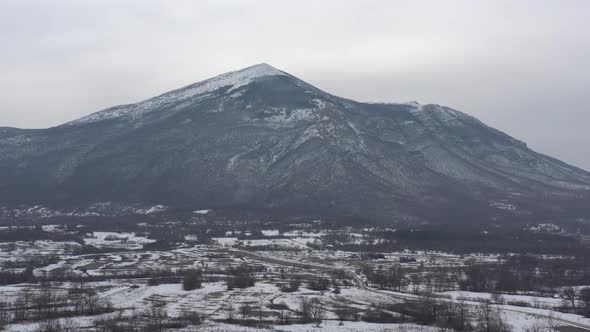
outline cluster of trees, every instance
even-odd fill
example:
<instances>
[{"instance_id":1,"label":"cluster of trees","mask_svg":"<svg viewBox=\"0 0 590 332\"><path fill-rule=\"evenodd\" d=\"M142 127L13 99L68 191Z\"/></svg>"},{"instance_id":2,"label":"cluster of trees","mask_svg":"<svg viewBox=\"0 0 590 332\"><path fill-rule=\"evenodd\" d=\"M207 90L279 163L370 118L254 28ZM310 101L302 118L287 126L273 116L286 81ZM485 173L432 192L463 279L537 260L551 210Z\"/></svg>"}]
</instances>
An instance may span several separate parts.
<instances>
[{"instance_id":1,"label":"cluster of trees","mask_svg":"<svg viewBox=\"0 0 590 332\"><path fill-rule=\"evenodd\" d=\"M395 304L392 309L404 317L410 317L413 321L424 324L435 325L460 331L472 330L473 328L470 324L469 307L464 300L454 301L438 299L433 293L427 292L421 295L417 300L408 301L404 303Z\"/></svg>"},{"instance_id":2,"label":"cluster of trees","mask_svg":"<svg viewBox=\"0 0 590 332\"><path fill-rule=\"evenodd\" d=\"M252 287L256 284L256 279L254 273L255 271L247 266L243 265L235 268L228 268L226 273L227 290L231 290L235 288L245 288Z\"/></svg>"},{"instance_id":3,"label":"cluster of trees","mask_svg":"<svg viewBox=\"0 0 590 332\"><path fill-rule=\"evenodd\" d=\"M60 260L59 256L54 254L45 254L43 255L25 256L17 260L11 260L2 262L1 265L4 269L10 269L27 268L31 269L36 267L40 267L56 263ZM17 250L15 243L10 243L7 249L8 251ZM15 246L12 249L11 246Z\"/></svg>"},{"instance_id":4,"label":"cluster of trees","mask_svg":"<svg viewBox=\"0 0 590 332\"><path fill-rule=\"evenodd\" d=\"M324 306L318 298L310 298L303 296L300 301L299 314L305 323L315 322L319 325L324 317L326 311Z\"/></svg>"},{"instance_id":5,"label":"cluster of trees","mask_svg":"<svg viewBox=\"0 0 590 332\"><path fill-rule=\"evenodd\" d=\"M0 303L0 325L10 323L37 320L41 320L87 315L96 315L113 311L112 304L103 298L98 296L92 289L85 288L83 284L78 287L69 289L68 291L53 288L50 283L45 282L40 284L37 289L25 289L19 292L15 300L10 303L4 302ZM47 325L45 330L49 330L56 327Z\"/></svg>"},{"instance_id":6,"label":"cluster of trees","mask_svg":"<svg viewBox=\"0 0 590 332\"><path fill-rule=\"evenodd\" d=\"M202 280L201 271L192 269L184 272L183 283L182 281L183 289L183 290L188 291L200 288L202 287Z\"/></svg>"},{"instance_id":7,"label":"cluster of trees","mask_svg":"<svg viewBox=\"0 0 590 332\"><path fill-rule=\"evenodd\" d=\"M179 329L184 329L190 326L195 326L201 324L202 320L202 316L194 311L183 310L178 317L172 317L168 316L163 303L155 301L151 303L148 307L141 311L134 312L131 317L120 316L110 316L100 317L94 321L95 331L108 332L160 332ZM55 330L55 332L66 332L61 330Z\"/></svg>"},{"instance_id":8,"label":"cluster of trees","mask_svg":"<svg viewBox=\"0 0 590 332\"><path fill-rule=\"evenodd\" d=\"M584 257L543 259L525 255L505 257L500 264L478 264L470 266L465 269L465 276L459 285L462 290L481 292L498 292L511 293L519 291L530 291L556 293L556 289L563 286L584 285L590 278L590 259Z\"/></svg>"},{"instance_id":9,"label":"cluster of trees","mask_svg":"<svg viewBox=\"0 0 590 332\"><path fill-rule=\"evenodd\" d=\"M317 277L308 282L308 288L315 291L326 291L330 289L330 285L331 283L329 279L322 277Z\"/></svg>"},{"instance_id":10,"label":"cluster of trees","mask_svg":"<svg viewBox=\"0 0 590 332\"><path fill-rule=\"evenodd\" d=\"M23 283L36 284L47 282L82 282L80 283L95 282L116 279L137 279L150 278L149 284L156 285L164 282L158 282L166 279L170 280L174 279L179 281L185 272L183 270L173 271L166 269L143 269L135 271L122 271L116 274L90 275L71 272L50 273L40 276L33 275L33 267L29 266L21 272L4 272L0 271L0 285L17 284Z\"/></svg>"},{"instance_id":11,"label":"cluster of trees","mask_svg":"<svg viewBox=\"0 0 590 332\"><path fill-rule=\"evenodd\" d=\"M542 233L537 233L530 231L521 225L506 225L491 229L485 225L445 224L433 224L416 227L398 228L395 232L387 230L374 230L369 233L365 233L367 240L360 244L348 241L345 236L324 238L324 244L329 244L335 249L360 252L392 252L406 249L415 250L430 250L461 253L481 252L486 253L504 253L525 252L539 254L559 254L570 255L574 253L581 255L590 255L590 250L576 239L556 234ZM371 242L371 237L376 240Z\"/></svg>"},{"instance_id":12,"label":"cluster of trees","mask_svg":"<svg viewBox=\"0 0 590 332\"><path fill-rule=\"evenodd\" d=\"M259 298L254 304L244 304L237 309L231 301L224 305L224 310L227 314L226 322L237 324L248 326L260 325L265 322L265 316L268 316L265 311L265 307L278 311L278 323L282 325L294 323L320 323L325 316L326 311L325 306L318 298L314 298L303 296L300 300L298 308L291 308L283 302L279 303L269 303L265 305L263 298Z\"/></svg>"},{"instance_id":13,"label":"cluster of trees","mask_svg":"<svg viewBox=\"0 0 590 332\"><path fill-rule=\"evenodd\" d=\"M289 293L290 292L294 292L298 291L301 285L301 283L299 279L297 278L292 278L288 283L284 284L281 285L281 291Z\"/></svg>"},{"instance_id":14,"label":"cluster of trees","mask_svg":"<svg viewBox=\"0 0 590 332\"><path fill-rule=\"evenodd\" d=\"M41 240L47 240L57 242L76 242L80 244L84 242L80 234L56 232L50 232L44 231L40 224L33 227L23 227L21 226L0 232L0 242L11 242L22 241L31 242Z\"/></svg>"},{"instance_id":15,"label":"cluster of trees","mask_svg":"<svg viewBox=\"0 0 590 332\"><path fill-rule=\"evenodd\" d=\"M336 273L330 277L321 276L309 278L307 281L307 288L314 291L318 291L322 292L331 290L336 294L340 294L340 290L339 279L343 285L346 279L340 280L338 275ZM281 283L279 286L282 292L286 292L286 293L298 291L301 285L301 277L294 275L285 283ZM281 279L287 279L286 275L281 271Z\"/></svg>"},{"instance_id":16,"label":"cluster of trees","mask_svg":"<svg viewBox=\"0 0 590 332\"><path fill-rule=\"evenodd\" d=\"M406 274L398 264L387 269L381 269L377 270L372 268L369 266L365 266L363 269L363 273L366 275L368 283L372 286L377 288L390 290L401 291L406 286L407 282L406 277L405 279Z\"/></svg>"},{"instance_id":17,"label":"cluster of trees","mask_svg":"<svg viewBox=\"0 0 590 332\"><path fill-rule=\"evenodd\" d=\"M547 259L526 255L512 255L503 257L494 263L473 264L462 267L431 267L427 269L419 267L405 267L397 264L385 267L374 268L368 265L363 267L363 272L366 276L368 284L375 288L416 293L423 291L436 292L459 289L467 291L495 293L505 293L532 292L553 295L558 293L560 288L570 286L585 285L590 278L590 258L580 256L569 258L551 258Z\"/></svg>"},{"instance_id":18,"label":"cluster of trees","mask_svg":"<svg viewBox=\"0 0 590 332\"><path fill-rule=\"evenodd\" d=\"M70 319L64 319L63 322L59 320L49 320L41 322L36 332L76 332L80 330L79 326L74 320Z\"/></svg>"},{"instance_id":19,"label":"cluster of trees","mask_svg":"<svg viewBox=\"0 0 590 332\"><path fill-rule=\"evenodd\" d=\"M24 271L20 272L8 272L0 271L0 285L4 285L24 283L32 283L38 281L33 274L33 267L27 267Z\"/></svg>"},{"instance_id":20,"label":"cluster of trees","mask_svg":"<svg viewBox=\"0 0 590 332\"><path fill-rule=\"evenodd\" d=\"M420 295L418 299L391 305L386 309L399 313L399 315L389 322L412 322L439 327L442 331L446 330L484 332L513 332L513 327L503 318L501 307L497 306L498 303L490 301L483 302L478 305L468 304L465 299L461 298L454 300L436 297L434 294L426 292ZM532 326L526 331L537 332L543 331L548 332L558 332L558 322L550 316L548 317L536 317L532 322Z\"/></svg>"},{"instance_id":21,"label":"cluster of trees","mask_svg":"<svg viewBox=\"0 0 590 332\"><path fill-rule=\"evenodd\" d=\"M417 293L421 291L438 292L453 290L457 287L457 280L461 280L462 270L457 268L443 267L431 268L427 270L410 267L406 268L399 265L393 265L387 268L382 267L374 270L371 266L365 265L362 271L366 275L368 284L376 288L401 292L406 291Z\"/></svg>"}]
</instances>

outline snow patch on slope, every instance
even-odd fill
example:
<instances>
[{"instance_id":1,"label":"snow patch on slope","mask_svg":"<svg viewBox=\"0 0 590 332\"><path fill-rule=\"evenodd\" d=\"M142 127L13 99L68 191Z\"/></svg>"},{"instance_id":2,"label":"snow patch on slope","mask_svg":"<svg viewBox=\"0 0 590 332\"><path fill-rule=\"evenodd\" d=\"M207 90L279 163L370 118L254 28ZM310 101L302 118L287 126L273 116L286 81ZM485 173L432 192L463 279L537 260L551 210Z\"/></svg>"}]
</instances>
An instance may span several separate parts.
<instances>
[{"instance_id":1,"label":"snow patch on slope","mask_svg":"<svg viewBox=\"0 0 590 332\"><path fill-rule=\"evenodd\" d=\"M275 127L280 127L291 126L300 121L313 121L317 117L314 113L314 109L296 109L290 110L284 109L274 109L272 115L265 118L265 121Z\"/></svg>"}]
</instances>

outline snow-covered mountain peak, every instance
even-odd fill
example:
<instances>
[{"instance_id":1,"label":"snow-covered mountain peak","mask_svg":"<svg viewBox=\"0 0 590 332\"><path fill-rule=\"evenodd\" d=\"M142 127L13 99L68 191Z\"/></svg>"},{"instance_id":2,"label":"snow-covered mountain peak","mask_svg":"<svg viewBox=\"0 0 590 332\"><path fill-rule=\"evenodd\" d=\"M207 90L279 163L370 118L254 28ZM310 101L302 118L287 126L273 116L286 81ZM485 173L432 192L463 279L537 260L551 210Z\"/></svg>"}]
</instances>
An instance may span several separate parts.
<instances>
[{"instance_id":1,"label":"snow-covered mountain peak","mask_svg":"<svg viewBox=\"0 0 590 332\"><path fill-rule=\"evenodd\" d=\"M243 69L223 74L201 82L192 85L188 87L191 93L202 93L215 90L224 87L231 86L230 90L236 89L242 86L246 85L259 78L267 76L286 76L285 73L265 63L254 65Z\"/></svg>"},{"instance_id":2,"label":"snow-covered mountain peak","mask_svg":"<svg viewBox=\"0 0 590 332\"><path fill-rule=\"evenodd\" d=\"M247 73L255 77L269 76L278 75L286 75L285 73L266 63L261 63L239 70L227 74L238 73Z\"/></svg>"},{"instance_id":3,"label":"snow-covered mountain peak","mask_svg":"<svg viewBox=\"0 0 590 332\"><path fill-rule=\"evenodd\" d=\"M415 101L410 101L403 103L403 104L415 107L419 107L422 105L419 102Z\"/></svg>"},{"instance_id":4,"label":"snow-covered mountain peak","mask_svg":"<svg viewBox=\"0 0 590 332\"><path fill-rule=\"evenodd\" d=\"M239 70L230 72L174 90L156 97L145 100L135 104L121 106L98 112L71 122L67 125L77 125L90 123L124 117L128 118L135 119L148 112L160 109L161 106L179 103L199 95L204 95L226 87L226 92L231 92L243 86L247 85L260 78L270 76L287 76L287 74L265 63L262 63Z\"/></svg>"}]
</instances>

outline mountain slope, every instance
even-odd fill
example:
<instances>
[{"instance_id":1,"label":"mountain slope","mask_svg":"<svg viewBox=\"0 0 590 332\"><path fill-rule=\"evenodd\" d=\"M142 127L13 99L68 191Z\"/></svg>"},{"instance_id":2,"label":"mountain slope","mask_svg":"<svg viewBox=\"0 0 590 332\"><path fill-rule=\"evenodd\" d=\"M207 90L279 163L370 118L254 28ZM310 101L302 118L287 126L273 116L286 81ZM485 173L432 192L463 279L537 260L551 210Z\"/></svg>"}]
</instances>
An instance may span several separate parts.
<instances>
[{"instance_id":1,"label":"mountain slope","mask_svg":"<svg viewBox=\"0 0 590 332\"><path fill-rule=\"evenodd\" d=\"M293 211L337 215L356 215L379 220L465 221L545 215L586 218L590 184L590 173L529 150L525 144L461 112L437 105L360 103L331 95L264 63L213 78L134 104L114 107L57 127L41 130L0 129L0 205L39 204L64 207L104 202L160 204L182 207L247 207L285 209Z\"/></svg>"}]
</instances>

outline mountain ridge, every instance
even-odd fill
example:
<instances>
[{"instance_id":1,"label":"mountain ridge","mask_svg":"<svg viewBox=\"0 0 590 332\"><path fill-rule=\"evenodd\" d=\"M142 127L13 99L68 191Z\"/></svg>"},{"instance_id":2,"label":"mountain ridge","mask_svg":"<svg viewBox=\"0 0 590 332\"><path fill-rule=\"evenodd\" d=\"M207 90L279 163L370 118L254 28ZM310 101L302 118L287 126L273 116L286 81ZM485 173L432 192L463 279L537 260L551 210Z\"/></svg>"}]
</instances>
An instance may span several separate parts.
<instances>
[{"instance_id":1,"label":"mountain ridge","mask_svg":"<svg viewBox=\"0 0 590 332\"><path fill-rule=\"evenodd\" d=\"M58 206L81 205L108 201L194 207L218 207L249 206L257 208L281 208L327 214L357 215L384 221L391 220L479 219L530 218L548 213L555 216L586 217L590 212L582 207L588 200L590 189L590 173L529 149L526 144L460 111L434 104L401 103L364 103L334 96L267 64L259 64L196 83L132 104L116 106L52 128L36 130L0 129L0 193L7 205L46 204ZM502 203L515 207L514 212L499 208Z\"/></svg>"}]
</instances>

